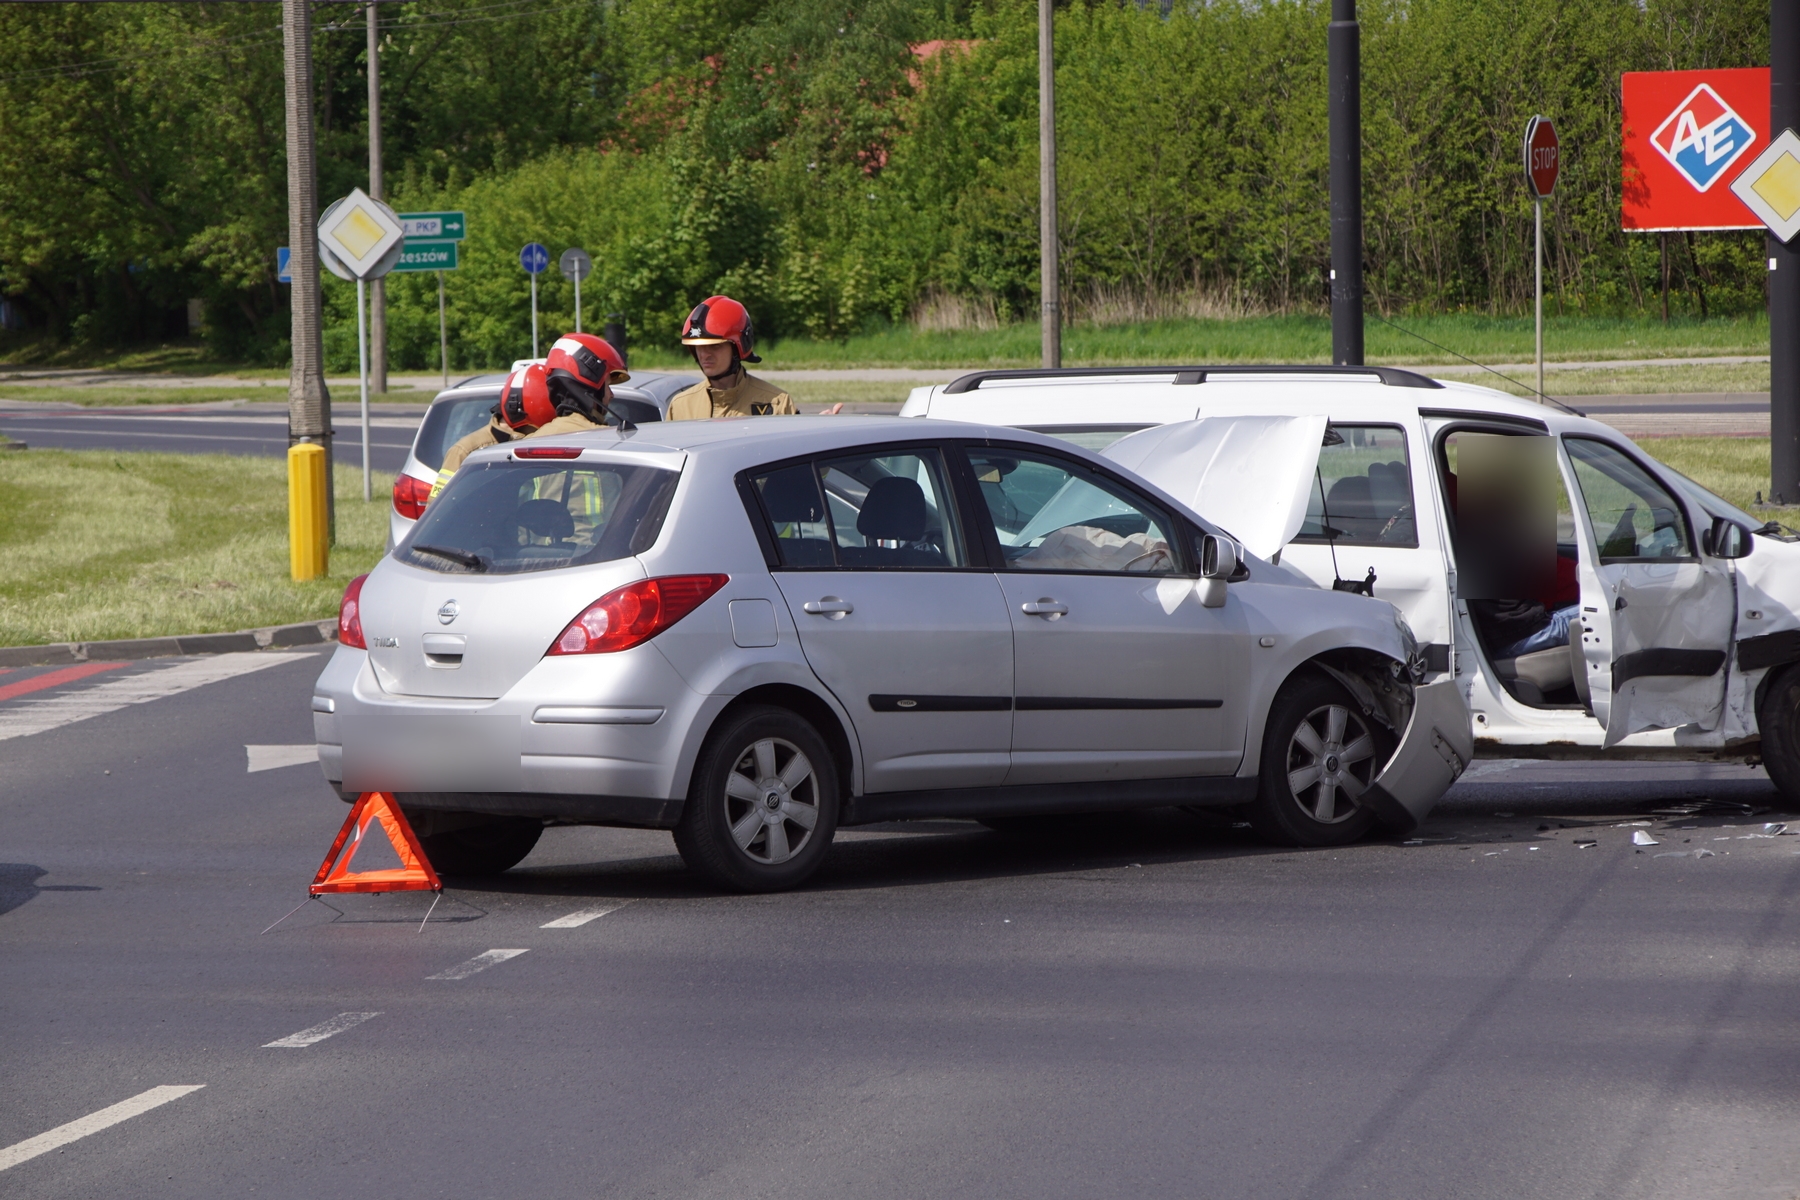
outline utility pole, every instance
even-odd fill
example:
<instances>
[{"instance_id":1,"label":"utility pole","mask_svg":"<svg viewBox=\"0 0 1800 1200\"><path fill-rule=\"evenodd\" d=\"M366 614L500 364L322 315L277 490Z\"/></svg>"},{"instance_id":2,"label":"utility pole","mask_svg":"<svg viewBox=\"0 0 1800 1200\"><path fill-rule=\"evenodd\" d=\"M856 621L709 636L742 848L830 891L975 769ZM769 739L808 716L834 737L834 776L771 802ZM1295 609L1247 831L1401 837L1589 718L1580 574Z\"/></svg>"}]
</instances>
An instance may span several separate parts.
<instances>
[{"instance_id":1,"label":"utility pole","mask_svg":"<svg viewBox=\"0 0 1800 1200\"><path fill-rule=\"evenodd\" d=\"M331 405L322 367L322 321L317 230L318 211L313 100L311 14L309 0L283 0L283 15L291 294L291 363L289 393L289 446L302 443L324 446L325 494L332 542L336 539L331 438Z\"/></svg>"},{"instance_id":2,"label":"utility pole","mask_svg":"<svg viewBox=\"0 0 1800 1200\"><path fill-rule=\"evenodd\" d=\"M385 201L383 175L380 107L379 38L376 1L369 0L366 5L368 102L369 194L372 199ZM374 393L385 394L388 389L388 366L385 315L385 277L371 282L370 338L372 355L370 384Z\"/></svg>"},{"instance_id":3,"label":"utility pole","mask_svg":"<svg viewBox=\"0 0 1800 1200\"><path fill-rule=\"evenodd\" d=\"M1332 0L1332 18L1328 30L1329 144L1329 188L1330 194L1332 353L1334 365L1362 365L1364 361L1360 123L1360 32L1356 17L1355 0Z\"/></svg>"},{"instance_id":4,"label":"utility pole","mask_svg":"<svg viewBox=\"0 0 1800 1200\"><path fill-rule=\"evenodd\" d=\"M1056 164L1054 56L1053 43L1053 0L1039 0L1040 146L1040 211L1042 330L1042 365L1048 369L1061 368L1061 336Z\"/></svg>"},{"instance_id":5,"label":"utility pole","mask_svg":"<svg viewBox=\"0 0 1800 1200\"><path fill-rule=\"evenodd\" d=\"M1771 237L1767 238L1771 373L1771 464L1770 503L1790 505L1800 501L1800 253ZM1770 140L1790 128L1800 134L1800 6L1792 0L1770 0L1770 75L1771 89Z\"/></svg>"}]
</instances>

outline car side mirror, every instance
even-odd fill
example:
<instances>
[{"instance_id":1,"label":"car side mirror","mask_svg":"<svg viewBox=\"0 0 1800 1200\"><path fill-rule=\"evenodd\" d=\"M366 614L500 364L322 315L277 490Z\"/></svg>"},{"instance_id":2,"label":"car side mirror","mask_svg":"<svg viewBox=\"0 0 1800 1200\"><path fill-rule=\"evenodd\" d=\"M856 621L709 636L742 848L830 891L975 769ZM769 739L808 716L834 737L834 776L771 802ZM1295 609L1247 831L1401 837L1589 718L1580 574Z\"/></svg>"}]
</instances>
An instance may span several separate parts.
<instances>
[{"instance_id":1,"label":"car side mirror","mask_svg":"<svg viewBox=\"0 0 1800 1200\"><path fill-rule=\"evenodd\" d=\"M1239 571L1242 561L1241 550L1235 542L1228 538L1213 534L1204 534L1199 540L1199 551L1201 580L1198 591L1203 606L1211 608L1222 607L1226 601L1227 581Z\"/></svg>"},{"instance_id":2,"label":"car side mirror","mask_svg":"<svg viewBox=\"0 0 1800 1200\"><path fill-rule=\"evenodd\" d=\"M1711 527L1702 533L1702 548L1712 556L1724 559L1737 559L1747 556L1755 548L1752 533L1740 524L1726 517L1715 517Z\"/></svg>"}]
</instances>

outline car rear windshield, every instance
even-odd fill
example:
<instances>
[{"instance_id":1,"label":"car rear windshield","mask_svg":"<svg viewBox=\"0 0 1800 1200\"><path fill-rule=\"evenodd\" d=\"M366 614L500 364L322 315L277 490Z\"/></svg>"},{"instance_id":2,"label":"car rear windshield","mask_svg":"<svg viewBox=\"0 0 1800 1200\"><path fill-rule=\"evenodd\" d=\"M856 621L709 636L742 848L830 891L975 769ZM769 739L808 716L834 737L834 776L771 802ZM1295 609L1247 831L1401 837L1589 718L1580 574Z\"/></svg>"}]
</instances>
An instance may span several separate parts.
<instances>
[{"instance_id":1,"label":"car rear windshield","mask_svg":"<svg viewBox=\"0 0 1800 1200\"><path fill-rule=\"evenodd\" d=\"M487 424L496 399L493 392L485 392L471 397L447 399L433 404L427 412L415 441L413 453L420 463L434 472L441 468L449 448L463 437Z\"/></svg>"},{"instance_id":2,"label":"car rear windshield","mask_svg":"<svg viewBox=\"0 0 1800 1200\"><path fill-rule=\"evenodd\" d=\"M661 467L597 462L534 463L499 461L464 464L394 552L395 557L414 566L450 573L518 573L608 561L643 552L656 543L679 473Z\"/></svg>"}]
</instances>

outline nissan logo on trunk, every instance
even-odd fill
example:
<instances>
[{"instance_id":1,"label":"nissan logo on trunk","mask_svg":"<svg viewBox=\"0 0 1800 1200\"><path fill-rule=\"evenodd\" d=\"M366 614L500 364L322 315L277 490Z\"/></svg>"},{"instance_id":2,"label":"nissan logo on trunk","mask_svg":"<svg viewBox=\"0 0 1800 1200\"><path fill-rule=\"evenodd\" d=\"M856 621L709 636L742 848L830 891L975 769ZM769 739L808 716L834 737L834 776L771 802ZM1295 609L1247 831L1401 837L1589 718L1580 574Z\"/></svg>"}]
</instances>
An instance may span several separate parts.
<instances>
[{"instance_id":1,"label":"nissan logo on trunk","mask_svg":"<svg viewBox=\"0 0 1800 1200\"><path fill-rule=\"evenodd\" d=\"M437 615L441 624L449 626L456 618L460 611L456 601L452 599L446 601L439 609Z\"/></svg>"}]
</instances>

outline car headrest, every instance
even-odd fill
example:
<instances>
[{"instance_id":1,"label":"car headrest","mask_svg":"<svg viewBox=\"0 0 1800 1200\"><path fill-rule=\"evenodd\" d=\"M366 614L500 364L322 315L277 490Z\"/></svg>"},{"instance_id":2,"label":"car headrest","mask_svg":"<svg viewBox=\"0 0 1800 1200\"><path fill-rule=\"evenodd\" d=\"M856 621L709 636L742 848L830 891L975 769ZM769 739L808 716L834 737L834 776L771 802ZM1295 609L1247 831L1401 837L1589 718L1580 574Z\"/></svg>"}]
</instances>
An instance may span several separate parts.
<instances>
[{"instance_id":1,"label":"car headrest","mask_svg":"<svg viewBox=\"0 0 1800 1200\"><path fill-rule=\"evenodd\" d=\"M887 477L879 480L871 487L857 520L857 532L867 539L912 542L922 540L926 531L928 513L922 489L915 480L901 477Z\"/></svg>"},{"instance_id":2,"label":"car headrest","mask_svg":"<svg viewBox=\"0 0 1800 1200\"><path fill-rule=\"evenodd\" d=\"M516 523L534 536L548 539L554 542L571 538L575 531L574 519L562 502L550 499L534 499L519 506L515 516Z\"/></svg>"},{"instance_id":3,"label":"car headrest","mask_svg":"<svg viewBox=\"0 0 1800 1200\"><path fill-rule=\"evenodd\" d=\"M768 476L761 490L761 497L772 521L778 524L819 522L824 519L823 504L817 480L810 466L798 466L776 472Z\"/></svg>"}]
</instances>

